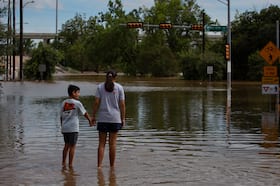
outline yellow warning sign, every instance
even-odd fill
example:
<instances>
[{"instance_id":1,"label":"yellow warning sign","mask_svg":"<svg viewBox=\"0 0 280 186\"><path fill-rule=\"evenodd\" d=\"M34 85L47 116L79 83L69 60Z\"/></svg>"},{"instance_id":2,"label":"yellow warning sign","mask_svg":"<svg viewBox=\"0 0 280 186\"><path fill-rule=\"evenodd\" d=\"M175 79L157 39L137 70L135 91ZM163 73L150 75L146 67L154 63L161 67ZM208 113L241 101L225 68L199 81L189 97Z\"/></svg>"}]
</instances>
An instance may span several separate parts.
<instances>
[{"instance_id":1,"label":"yellow warning sign","mask_svg":"<svg viewBox=\"0 0 280 186\"><path fill-rule=\"evenodd\" d=\"M278 48L270 41L260 52L260 54L265 60L268 64L272 65L280 55L280 52Z\"/></svg>"},{"instance_id":2,"label":"yellow warning sign","mask_svg":"<svg viewBox=\"0 0 280 186\"><path fill-rule=\"evenodd\" d=\"M279 77L264 77L263 75L262 80L262 84L279 84Z\"/></svg>"},{"instance_id":3,"label":"yellow warning sign","mask_svg":"<svg viewBox=\"0 0 280 186\"><path fill-rule=\"evenodd\" d=\"M273 77L277 76L277 66L265 66L263 67L264 73L263 75L266 76Z\"/></svg>"}]
</instances>

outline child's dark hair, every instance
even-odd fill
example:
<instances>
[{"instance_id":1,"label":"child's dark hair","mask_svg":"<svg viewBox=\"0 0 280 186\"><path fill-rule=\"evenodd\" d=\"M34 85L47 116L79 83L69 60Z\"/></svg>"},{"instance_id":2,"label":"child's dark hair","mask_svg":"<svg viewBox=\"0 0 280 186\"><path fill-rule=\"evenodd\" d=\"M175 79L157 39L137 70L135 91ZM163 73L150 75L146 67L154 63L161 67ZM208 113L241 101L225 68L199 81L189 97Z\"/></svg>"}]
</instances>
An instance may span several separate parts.
<instances>
[{"instance_id":1,"label":"child's dark hair","mask_svg":"<svg viewBox=\"0 0 280 186\"><path fill-rule=\"evenodd\" d=\"M114 90L114 85L113 80L113 78L114 80L117 75L117 73L115 71L111 70L109 71L108 71L106 75L105 88L106 91L111 92Z\"/></svg>"},{"instance_id":2,"label":"child's dark hair","mask_svg":"<svg viewBox=\"0 0 280 186\"><path fill-rule=\"evenodd\" d=\"M81 89L77 86L75 85L71 85L71 83L68 87L68 95L71 96L73 92L79 91Z\"/></svg>"}]
</instances>

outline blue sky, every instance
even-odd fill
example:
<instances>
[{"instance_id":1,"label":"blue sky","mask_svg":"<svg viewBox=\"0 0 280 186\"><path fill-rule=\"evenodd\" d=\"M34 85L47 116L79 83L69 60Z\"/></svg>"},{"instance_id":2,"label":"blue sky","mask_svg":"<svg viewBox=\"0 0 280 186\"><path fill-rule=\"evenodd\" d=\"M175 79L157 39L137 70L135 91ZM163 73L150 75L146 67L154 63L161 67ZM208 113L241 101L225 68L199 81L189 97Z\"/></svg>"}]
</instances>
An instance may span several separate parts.
<instances>
[{"instance_id":1,"label":"blue sky","mask_svg":"<svg viewBox=\"0 0 280 186\"><path fill-rule=\"evenodd\" d=\"M34 0L34 3L26 3L31 1L29 0L23 0L24 4L26 4L24 7L24 32L36 32L55 33L56 17L56 0ZM87 18L98 14L98 12L105 12L107 9L107 0L58 0L58 31L61 27L61 24L74 17L76 13L82 14ZM227 2L227 0L197 0L197 4L214 20L216 20L223 25L226 25L227 21L227 6L219 1ZM251 11L254 10L258 11L271 5L278 5L280 8L280 0L231 0L231 18L233 19L236 12L242 13L247 10ZM149 8L154 5L154 0L122 0L123 5L125 10L128 12L135 8L144 6ZM17 19L19 19L19 14L17 11L16 15ZM16 0L18 5L19 0Z\"/></svg>"}]
</instances>

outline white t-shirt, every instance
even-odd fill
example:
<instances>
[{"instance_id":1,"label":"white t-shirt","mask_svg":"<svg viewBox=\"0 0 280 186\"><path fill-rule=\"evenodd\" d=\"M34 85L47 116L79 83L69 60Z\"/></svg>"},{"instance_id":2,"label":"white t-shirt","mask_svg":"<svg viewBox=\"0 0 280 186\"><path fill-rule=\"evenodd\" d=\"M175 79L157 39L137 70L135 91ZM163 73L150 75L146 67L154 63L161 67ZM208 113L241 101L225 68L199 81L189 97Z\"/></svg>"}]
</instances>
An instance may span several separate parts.
<instances>
[{"instance_id":1,"label":"white t-shirt","mask_svg":"<svg viewBox=\"0 0 280 186\"><path fill-rule=\"evenodd\" d=\"M105 89L105 83L102 83L98 85L95 96L100 99L100 104L97 116L97 120L98 122L115 123L121 123L121 116L120 112L119 101L124 100L125 100L125 96L123 87L119 84L115 82L114 83L114 88L113 92L107 92Z\"/></svg>"},{"instance_id":2,"label":"white t-shirt","mask_svg":"<svg viewBox=\"0 0 280 186\"><path fill-rule=\"evenodd\" d=\"M86 111L83 105L79 100L71 99L70 98L65 100L64 100L62 104L60 113L61 115L62 120L62 124L61 129L62 133L77 132L79 132L79 115L83 115L87 112Z\"/></svg>"}]
</instances>

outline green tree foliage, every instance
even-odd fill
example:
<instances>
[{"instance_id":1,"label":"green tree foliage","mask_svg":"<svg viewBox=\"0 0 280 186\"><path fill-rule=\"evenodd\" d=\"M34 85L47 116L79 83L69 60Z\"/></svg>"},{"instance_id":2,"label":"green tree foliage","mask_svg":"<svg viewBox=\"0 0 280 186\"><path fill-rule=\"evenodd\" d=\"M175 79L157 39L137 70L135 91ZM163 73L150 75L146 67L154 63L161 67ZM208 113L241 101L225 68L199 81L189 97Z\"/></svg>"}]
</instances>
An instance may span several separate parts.
<instances>
[{"instance_id":1,"label":"green tree foliage","mask_svg":"<svg viewBox=\"0 0 280 186\"><path fill-rule=\"evenodd\" d=\"M226 67L225 61L222 55L221 54L209 51L208 51L203 55L201 56L202 60L201 58L202 63L200 72L202 72L201 77L203 77L203 80L205 80L208 78L207 71L207 66L213 66L213 74L211 75L211 79L214 80L221 80L225 79L225 75Z\"/></svg>"},{"instance_id":2,"label":"green tree foliage","mask_svg":"<svg viewBox=\"0 0 280 186\"><path fill-rule=\"evenodd\" d=\"M223 80L224 78L225 70L226 64L225 66L224 60L222 56L216 53L209 51L207 52L203 55L197 51L193 51L186 53L182 54L182 63L183 75L184 79L193 80L206 80L208 79L207 70L207 66L212 66L213 68L213 73L211 76L212 80Z\"/></svg>"},{"instance_id":3,"label":"green tree foliage","mask_svg":"<svg viewBox=\"0 0 280 186\"><path fill-rule=\"evenodd\" d=\"M200 59L199 55L201 54L193 52L188 52L184 54L183 54L181 59L182 61L182 70L184 79L193 80L201 80L201 77L198 76L199 72L199 63Z\"/></svg>"},{"instance_id":4,"label":"green tree foliage","mask_svg":"<svg viewBox=\"0 0 280 186\"><path fill-rule=\"evenodd\" d=\"M144 38L142 42L138 44L139 46L139 52L137 56L136 57L136 63L137 73L141 74L142 75L149 74L153 76L161 77L166 76L171 76L175 75L178 71L178 62L175 55L172 51L166 44L166 43L162 37L161 38L162 33L160 32L156 32L156 33L145 38Z\"/></svg>"},{"instance_id":5,"label":"green tree foliage","mask_svg":"<svg viewBox=\"0 0 280 186\"><path fill-rule=\"evenodd\" d=\"M120 26L121 23L127 22L127 17L132 17L133 13L126 17L122 6L121 1L116 0L115 2L109 1L108 5L109 9L108 12L100 13L97 19L99 28L98 31L91 35L86 43L87 43L87 53L89 56L89 58L94 65L94 69L99 71L99 69L118 68L123 71L132 74L136 74L131 66L131 65L135 64L135 60L133 56L135 55L135 46L134 44L137 38L137 32L134 33L128 30L126 27Z\"/></svg>"},{"instance_id":6,"label":"green tree foliage","mask_svg":"<svg viewBox=\"0 0 280 186\"><path fill-rule=\"evenodd\" d=\"M190 41L196 38L200 37L198 33L193 32L187 29L160 29L153 27L145 28L145 36L139 48L139 53L137 59L137 67L140 74L150 73L154 76L171 76L176 74L180 72L179 68L179 55L177 55L183 51L187 51L191 49ZM161 23L170 23L173 25L188 26L192 24L197 24L202 21L202 12L196 4L194 0L188 0L183 3L179 0L172 0L170 1L157 1L153 7L149 10L147 9L143 11L144 22L154 25ZM202 45L199 43L200 47Z\"/></svg>"},{"instance_id":7,"label":"green tree foliage","mask_svg":"<svg viewBox=\"0 0 280 186\"><path fill-rule=\"evenodd\" d=\"M188 26L194 24L202 23L202 11L197 4L195 0L187 0L183 1L179 0L173 0L169 1L157 1L154 6L150 10L146 10L144 14L144 21L151 24L168 23L172 23L172 25ZM147 35L152 34L155 32L163 32L164 34L162 38L167 42L170 49L175 53L180 52L182 49L187 50L189 49L190 38L198 37L198 34L187 29L167 29L163 30L153 29L154 30L147 31Z\"/></svg>"},{"instance_id":8,"label":"green tree foliage","mask_svg":"<svg viewBox=\"0 0 280 186\"><path fill-rule=\"evenodd\" d=\"M255 11L247 11L241 14L236 16L232 24L232 54L233 74L233 78L237 80L245 80L250 79L253 77L258 77L259 72L256 72L256 76L252 76L252 72L248 73L250 71L252 62L249 62L249 56L255 53L256 50L261 50L269 41L276 42L276 20L278 20L280 16L280 10L278 6L271 6L260 11L259 13ZM250 74L250 77L246 76Z\"/></svg>"},{"instance_id":9,"label":"green tree foliage","mask_svg":"<svg viewBox=\"0 0 280 186\"><path fill-rule=\"evenodd\" d=\"M260 81L262 79L263 73L263 67L266 65L264 59L260 56L259 51L257 51L253 53L248 57L248 66L250 67L247 74L248 80L255 80Z\"/></svg>"},{"instance_id":10,"label":"green tree foliage","mask_svg":"<svg viewBox=\"0 0 280 186\"><path fill-rule=\"evenodd\" d=\"M126 15L122 5L121 0L108 0L108 10L86 20L82 16L78 14L72 19L66 22L63 26L60 35L63 40L58 45L59 50L63 51L66 60L61 64L81 70L93 70L98 71L110 68L115 68L128 74L134 75L139 74L150 74L156 76L171 76L180 72L179 66L179 52L191 49L190 42L196 37L198 41L200 37L198 33L191 32L187 29L179 29L161 30L157 28L144 28L143 30L135 29L130 29L120 25L130 21L141 22L152 24L158 24L164 22L170 22L175 25L187 25L200 23L202 19L201 15L201 11L195 0L188 0L182 1L178 0L164 1L156 1L155 6L150 9L143 7L133 10Z\"/></svg>"},{"instance_id":11,"label":"green tree foliage","mask_svg":"<svg viewBox=\"0 0 280 186\"><path fill-rule=\"evenodd\" d=\"M30 56L32 52L33 49L36 48L36 45L33 40L29 39L23 39L23 54L27 56ZM16 38L15 41L15 45L13 46L15 50L15 54L18 55L20 55L19 46L19 38Z\"/></svg>"},{"instance_id":12,"label":"green tree foliage","mask_svg":"<svg viewBox=\"0 0 280 186\"><path fill-rule=\"evenodd\" d=\"M69 66L75 68L80 67L79 70L83 71L83 69L84 65L78 66L81 65L79 64L84 62L83 56L82 53L85 46L80 46L83 44L81 43L86 35L86 31L87 27L86 26L86 22L80 14L77 14L73 19L69 20L64 24L62 26L62 30L59 35L59 37L63 38L63 42L61 44L60 43L58 48L64 53L65 59L62 64L66 66ZM76 49L78 51L73 51Z\"/></svg>"},{"instance_id":13,"label":"green tree foliage","mask_svg":"<svg viewBox=\"0 0 280 186\"><path fill-rule=\"evenodd\" d=\"M58 63L58 62L62 61L63 57L62 56L59 52L48 45L47 44L39 43L38 48L34 49L32 54L32 58L26 62L25 66L24 67L24 74L25 78L32 80L37 79L37 80L41 79L41 75L39 71L39 66L41 65L45 65L46 69L46 70L43 74L43 78L44 80L48 80L52 78L52 73L56 72L55 71L55 67Z\"/></svg>"},{"instance_id":14,"label":"green tree foliage","mask_svg":"<svg viewBox=\"0 0 280 186\"><path fill-rule=\"evenodd\" d=\"M121 0L108 0L108 10L98 13L98 15L92 16L87 20L84 15L76 14L74 18L67 21L62 25L62 29L59 35L59 40L53 43L52 47L59 51L61 57L56 61L62 65L71 67L81 71L93 70L97 72L113 68L130 75L174 76L178 73L183 72L185 79L190 79L203 80L208 79L206 72L207 66L210 65L214 67L214 73L211 79L218 80L226 79L226 63L224 58L226 39L226 35L221 41L211 41L206 37L204 50L202 50L202 37L201 32L188 29L191 24L202 24L202 14L205 12L196 4L196 0L157 0L152 8L140 7L125 14ZM280 11L278 6L271 6L258 12L254 11L247 11L241 14L237 14L232 24L232 71L234 80L258 80L262 70L256 51L261 49L270 41L274 42L276 39L276 21L280 16ZM36 64L30 64L26 67L26 72L30 79L33 72L34 77L38 78L38 74ZM156 25L162 23L170 23L173 25L187 26L185 28L159 29ZM143 22L145 26L139 29L130 29L125 26L126 22ZM5 39L7 35L4 28L0 26L1 44L5 44ZM31 42L26 41L24 52L28 54L33 46ZM205 19L205 23L211 23L210 17L206 14ZM41 61L36 55L32 60ZM0 48L3 55L7 50ZM34 55L39 52L39 48L32 54ZM0 17L2 14L1 10L0 8Z\"/></svg>"}]
</instances>

